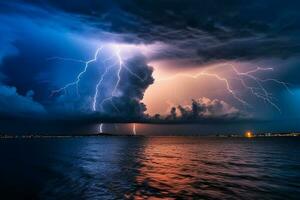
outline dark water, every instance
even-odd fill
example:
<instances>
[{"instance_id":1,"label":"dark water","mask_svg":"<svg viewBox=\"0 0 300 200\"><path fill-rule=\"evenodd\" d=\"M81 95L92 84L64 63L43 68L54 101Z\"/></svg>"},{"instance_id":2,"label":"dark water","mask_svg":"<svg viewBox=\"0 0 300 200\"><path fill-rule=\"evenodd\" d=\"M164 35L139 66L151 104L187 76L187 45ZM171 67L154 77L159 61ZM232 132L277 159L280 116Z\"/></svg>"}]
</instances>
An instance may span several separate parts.
<instances>
[{"instance_id":1,"label":"dark water","mask_svg":"<svg viewBox=\"0 0 300 200\"><path fill-rule=\"evenodd\" d=\"M300 199L300 138L257 138L253 139L239 138L164 137L86 137L84 138L47 139L14 139L0 140L0 199L130 199Z\"/></svg>"}]
</instances>

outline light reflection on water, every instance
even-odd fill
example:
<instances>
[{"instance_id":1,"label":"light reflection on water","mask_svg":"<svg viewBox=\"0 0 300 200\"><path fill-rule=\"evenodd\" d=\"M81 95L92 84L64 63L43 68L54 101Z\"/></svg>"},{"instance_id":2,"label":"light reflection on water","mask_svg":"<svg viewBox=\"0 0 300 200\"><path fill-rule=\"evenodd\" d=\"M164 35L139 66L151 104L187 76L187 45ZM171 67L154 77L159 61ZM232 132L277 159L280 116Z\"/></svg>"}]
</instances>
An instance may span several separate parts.
<instances>
[{"instance_id":1,"label":"light reflection on water","mask_svg":"<svg viewBox=\"0 0 300 200\"><path fill-rule=\"evenodd\" d=\"M166 137L87 137L83 138L55 139L5 140L0 141L1 162L0 169L1 181L0 179L1 192L0 196L8 196L12 198L45 199L178 199L295 199L300 196L300 142L299 138L259 138L255 139L235 138Z\"/></svg>"}]
</instances>

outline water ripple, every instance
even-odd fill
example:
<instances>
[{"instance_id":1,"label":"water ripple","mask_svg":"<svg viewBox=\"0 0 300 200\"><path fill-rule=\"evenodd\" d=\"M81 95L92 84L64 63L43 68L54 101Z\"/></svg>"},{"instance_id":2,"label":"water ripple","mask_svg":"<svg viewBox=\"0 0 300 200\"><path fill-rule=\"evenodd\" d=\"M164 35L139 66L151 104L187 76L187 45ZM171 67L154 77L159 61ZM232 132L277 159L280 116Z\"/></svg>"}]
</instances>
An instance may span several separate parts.
<instances>
[{"instance_id":1,"label":"water ripple","mask_svg":"<svg viewBox=\"0 0 300 200\"><path fill-rule=\"evenodd\" d=\"M85 138L55 139L11 140L1 141L0 148L1 155L0 175L1 197L7 196L11 199L127 199L297 199L300 195L300 138L267 138L263 139L223 138L162 137L89 137Z\"/></svg>"}]
</instances>

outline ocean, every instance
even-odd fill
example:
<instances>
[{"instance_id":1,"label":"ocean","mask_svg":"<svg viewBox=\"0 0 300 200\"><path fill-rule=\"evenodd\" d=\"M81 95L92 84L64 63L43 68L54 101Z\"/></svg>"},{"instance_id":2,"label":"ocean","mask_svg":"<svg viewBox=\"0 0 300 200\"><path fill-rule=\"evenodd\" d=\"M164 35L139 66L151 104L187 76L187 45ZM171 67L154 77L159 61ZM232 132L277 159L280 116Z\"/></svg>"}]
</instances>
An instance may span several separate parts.
<instances>
[{"instance_id":1,"label":"ocean","mask_svg":"<svg viewBox=\"0 0 300 200\"><path fill-rule=\"evenodd\" d=\"M45 138L25 139L0 139L0 199L98 199L102 200L109 199L260 199L300 199L300 137L240 138L194 137L137 137L115 136L100 136L98 137Z\"/></svg>"}]
</instances>

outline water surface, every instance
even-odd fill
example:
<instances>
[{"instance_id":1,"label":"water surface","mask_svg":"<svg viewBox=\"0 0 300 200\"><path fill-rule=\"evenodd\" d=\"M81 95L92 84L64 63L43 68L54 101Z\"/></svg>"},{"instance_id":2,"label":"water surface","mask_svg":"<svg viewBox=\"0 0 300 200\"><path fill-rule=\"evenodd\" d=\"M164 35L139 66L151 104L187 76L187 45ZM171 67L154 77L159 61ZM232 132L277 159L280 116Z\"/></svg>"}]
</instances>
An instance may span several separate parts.
<instances>
[{"instance_id":1,"label":"water surface","mask_svg":"<svg viewBox=\"0 0 300 200\"><path fill-rule=\"evenodd\" d=\"M217 138L189 137L79 137L81 138L33 139L10 139L0 140L0 197L12 199L70 199L298 199L300 195L300 138Z\"/></svg>"}]
</instances>

